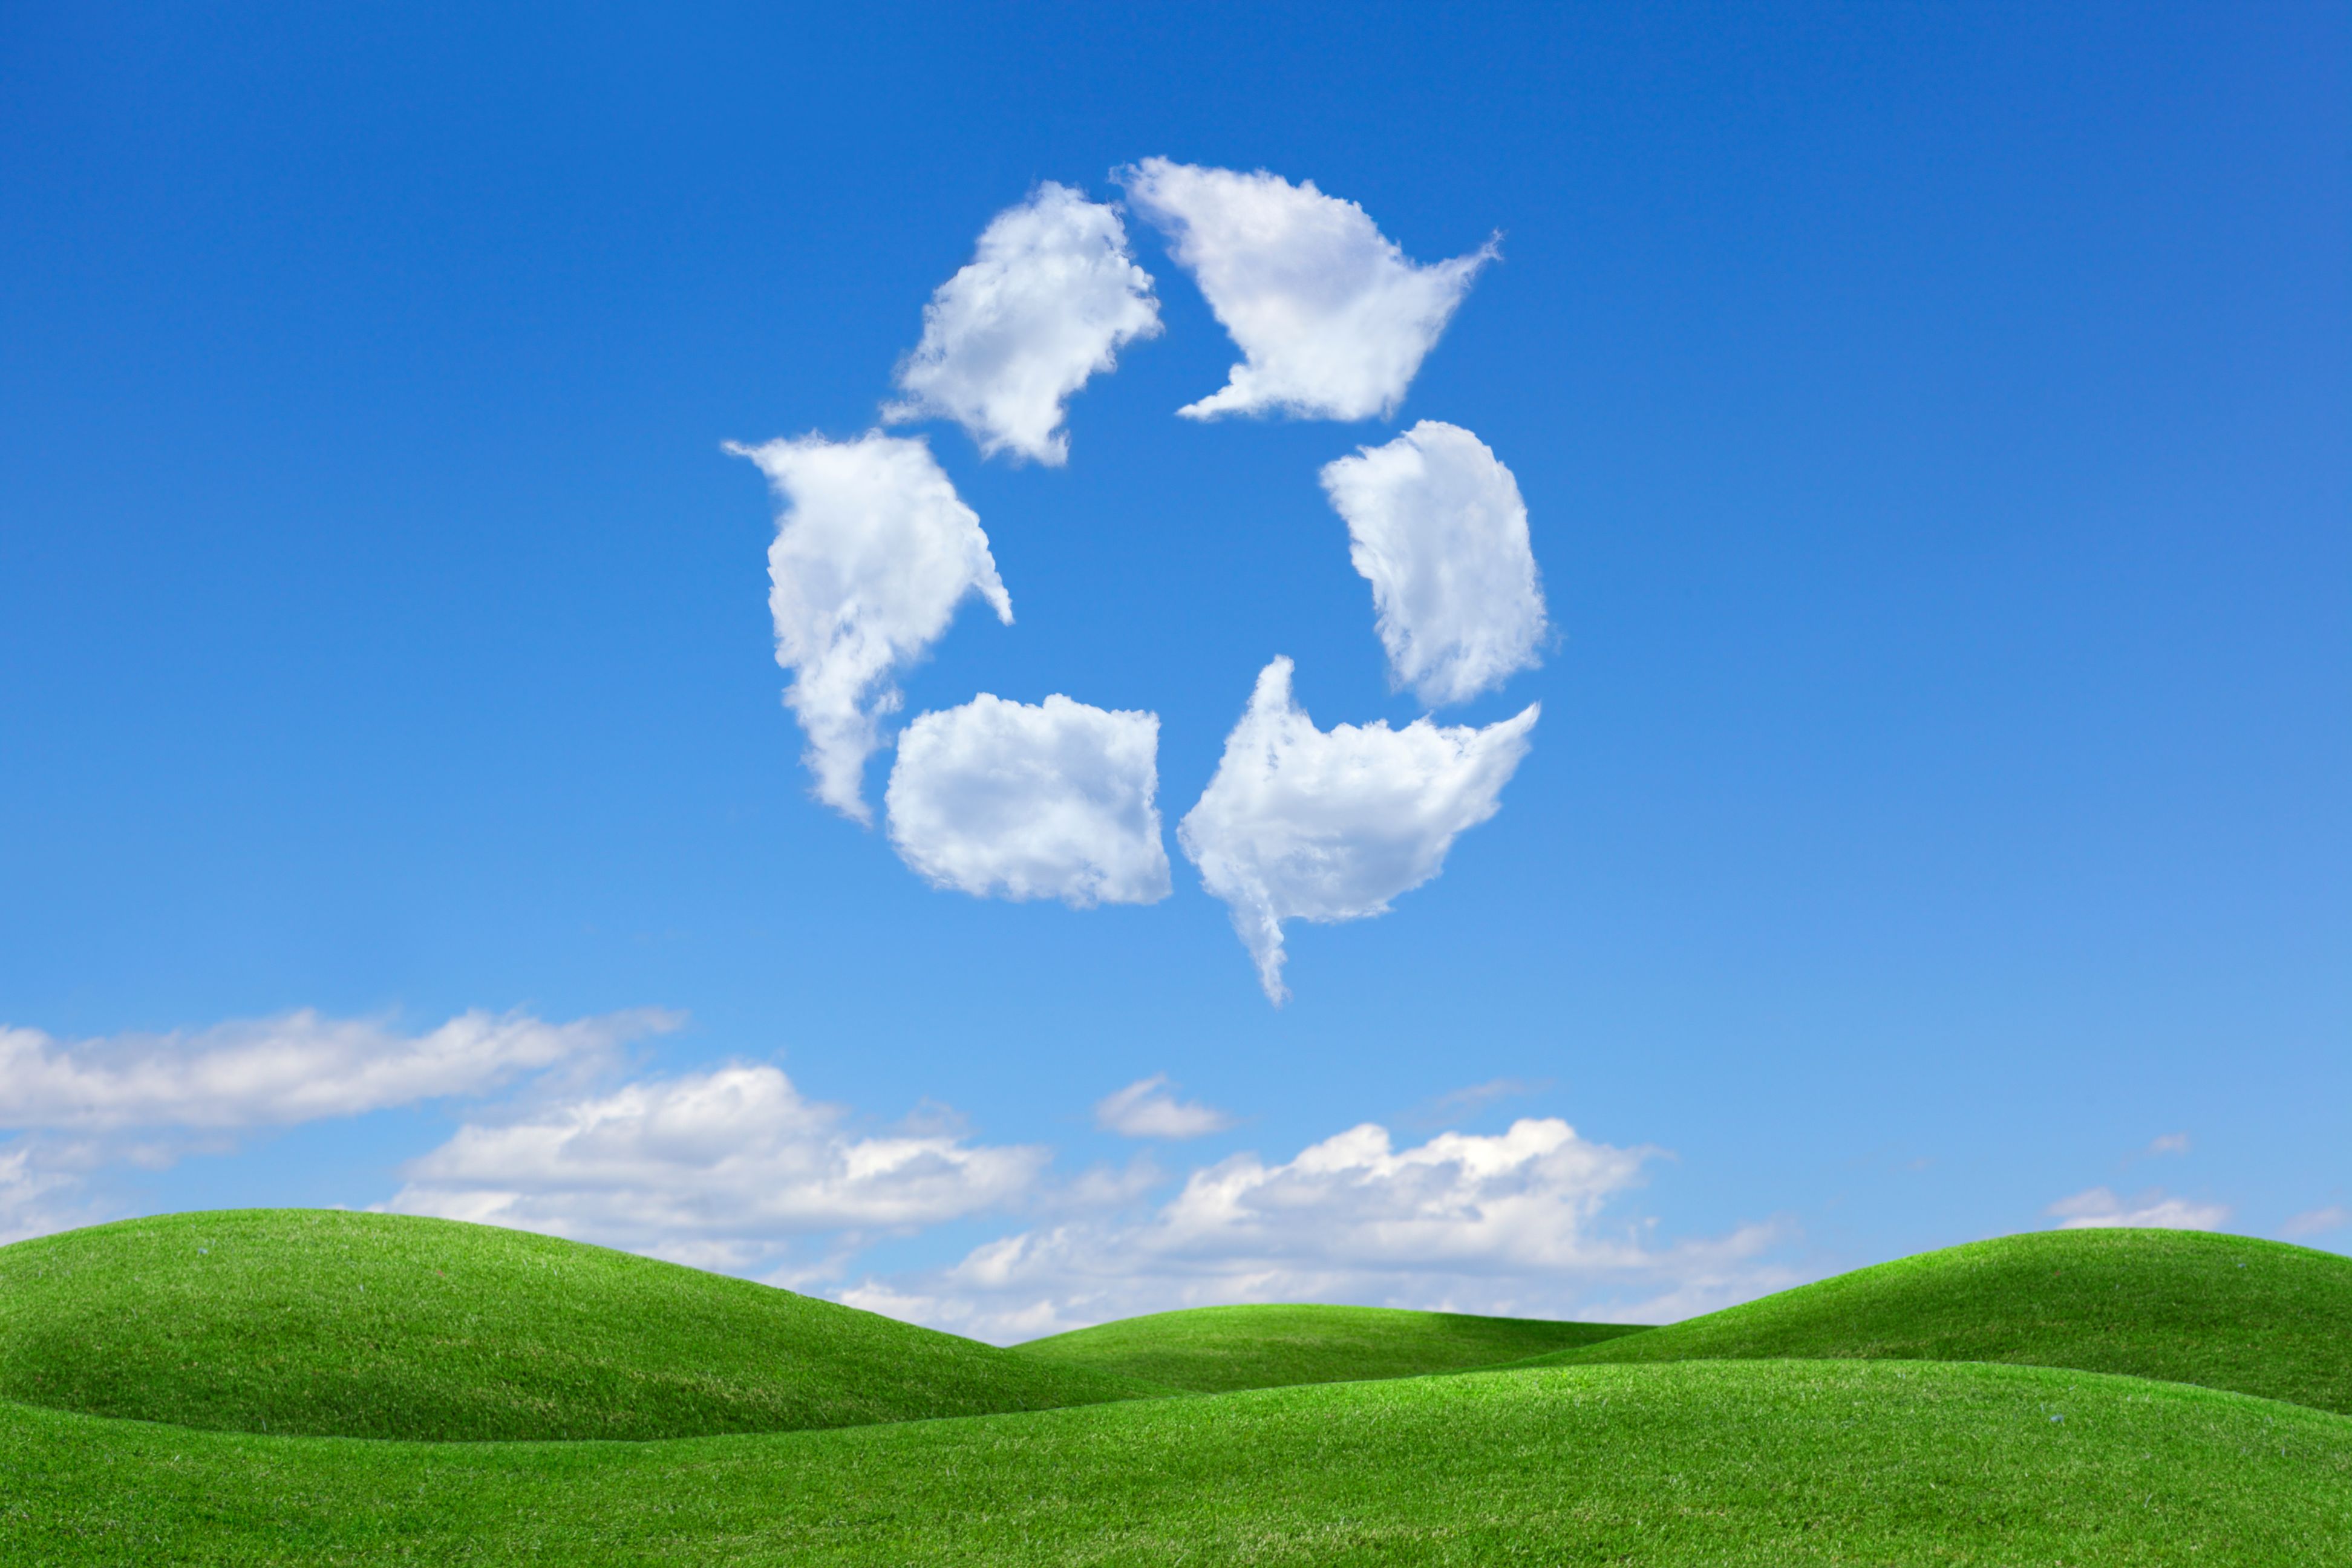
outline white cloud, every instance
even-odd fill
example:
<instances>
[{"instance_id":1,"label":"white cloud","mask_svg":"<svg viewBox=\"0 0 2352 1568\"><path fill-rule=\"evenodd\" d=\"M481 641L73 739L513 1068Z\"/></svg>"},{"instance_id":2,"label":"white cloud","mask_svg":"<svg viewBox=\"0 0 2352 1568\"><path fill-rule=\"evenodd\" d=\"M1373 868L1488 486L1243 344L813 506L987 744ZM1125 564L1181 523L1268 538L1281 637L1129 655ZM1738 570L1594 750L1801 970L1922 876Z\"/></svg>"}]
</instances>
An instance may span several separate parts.
<instances>
[{"instance_id":1,"label":"white cloud","mask_svg":"<svg viewBox=\"0 0 2352 1568\"><path fill-rule=\"evenodd\" d=\"M1326 493L1349 527L1352 564L1372 584L1378 627L1396 684L1411 686L1431 706L1466 700L1538 662L1537 648L1546 630L1546 611L1529 542L1527 513L1513 475L1475 435L1451 424L1425 420L1388 444L1329 463L1320 473Z\"/></svg>"},{"instance_id":2,"label":"white cloud","mask_svg":"<svg viewBox=\"0 0 2352 1568\"><path fill-rule=\"evenodd\" d=\"M80 1185L76 1177L35 1159L42 1151L28 1142L20 1142L0 1155L0 1245L99 1220L102 1215L68 1201L68 1195Z\"/></svg>"},{"instance_id":3,"label":"white cloud","mask_svg":"<svg viewBox=\"0 0 2352 1568\"><path fill-rule=\"evenodd\" d=\"M1094 1112L1097 1127L1132 1138L1182 1140L1213 1133L1232 1127L1234 1120L1223 1111L1197 1102L1178 1102L1166 1074L1143 1079L1097 1101Z\"/></svg>"},{"instance_id":4,"label":"white cloud","mask_svg":"<svg viewBox=\"0 0 2352 1568\"><path fill-rule=\"evenodd\" d=\"M2187 1132L2177 1132L2159 1136L2151 1141L2145 1152L2150 1155L2186 1154L2191 1147L2191 1140Z\"/></svg>"},{"instance_id":5,"label":"white cloud","mask_svg":"<svg viewBox=\"0 0 2352 1568\"><path fill-rule=\"evenodd\" d=\"M2352 1209L2342 1205L2332 1205L2295 1215L2282 1226L2280 1234L2286 1238L2294 1239L2326 1234L2352 1225Z\"/></svg>"},{"instance_id":6,"label":"white cloud","mask_svg":"<svg viewBox=\"0 0 2352 1568\"><path fill-rule=\"evenodd\" d=\"M307 1009L275 1018L231 1022L192 1032L128 1034L64 1044L37 1030L0 1026L0 1127L104 1131L136 1127L227 1130L285 1125L489 1091L525 1073L604 1056L629 1040L676 1027L677 1016L649 1009L553 1024L523 1015L469 1012L422 1035L401 1035L373 1020L336 1020Z\"/></svg>"},{"instance_id":7,"label":"white cloud","mask_svg":"<svg viewBox=\"0 0 2352 1568\"><path fill-rule=\"evenodd\" d=\"M1522 1314L1637 1316L1644 1309L1746 1297L1787 1282L1789 1274L1757 1259L1780 1236L1772 1226L1749 1226L1720 1239L1663 1248L1645 1241L1641 1225L1604 1230L1598 1223L1602 1205L1635 1186L1653 1151L1593 1143L1557 1119L1526 1119L1491 1138L1449 1132L1400 1151L1381 1126L1362 1124L1274 1165L1245 1152L1194 1172L1176 1196L1148 1214L1037 1228L981 1246L956 1265L923 1279L867 1281L842 1295L850 1303L1005 1342L1141 1312L1234 1301L1320 1300ZM1638 1308L1608 1300L1629 1291L1649 1298Z\"/></svg>"},{"instance_id":8,"label":"white cloud","mask_svg":"<svg viewBox=\"0 0 2352 1568\"><path fill-rule=\"evenodd\" d=\"M1497 253L1492 243L1474 254L1426 267L1412 262L1356 204L1322 194L1310 180L1297 186L1266 172L1244 174L1150 158L1114 174L1146 217L1168 234L1174 258L1193 275L1211 308L1244 355L1223 389L1179 411L1191 418L1282 411L1297 416L1360 419L1392 412L1481 268Z\"/></svg>"},{"instance_id":9,"label":"white cloud","mask_svg":"<svg viewBox=\"0 0 2352 1568\"><path fill-rule=\"evenodd\" d=\"M1053 466L1066 461L1067 439L1061 428L1066 401L1096 373L1112 370L1118 347L1160 331L1150 276L1130 259L1124 227L1112 205L1087 202L1078 191L1047 181L1026 202L999 214L982 233L974 260L940 286L926 309L922 341L898 370L897 384L908 395L883 411L890 423L940 416L959 422L989 457L1006 450Z\"/></svg>"},{"instance_id":10,"label":"white cloud","mask_svg":"<svg viewBox=\"0 0 2352 1568\"><path fill-rule=\"evenodd\" d=\"M880 742L878 720L901 703L889 678L917 660L944 632L963 597L977 592L1011 625L1013 610L976 514L961 501L923 441L870 433L854 441L834 442L816 436L726 448L756 462L770 479L783 507L769 558L777 661L795 675L784 696L809 738L805 760L814 776L816 797L861 823L871 819L861 792L864 763Z\"/></svg>"},{"instance_id":11,"label":"white cloud","mask_svg":"<svg viewBox=\"0 0 2352 1568\"><path fill-rule=\"evenodd\" d=\"M672 1079L646 1080L541 1110L513 1123L468 1123L441 1147L412 1163L387 1209L499 1225L604 1243L709 1267L744 1268L791 1237L825 1232L900 1230L959 1218L1003 1205L1028 1193L1051 1156L1043 1147L975 1146L950 1128L917 1126L892 1134L859 1135L848 1130L844 1109L804 1100L782 1071L770 1066L735 1066Z\"/></svg>"},{"instance_id":12,"label":"white cloud","mask_svg":"<svg viewBox=\"0 0 2352 1568\"><path fill-rule=\"evenodd\" d=\"M901 738L887 792L890 837L903 860L939 887L1016 900L1055 898L1080 909L1103 901L1149 904L1169 895L1171 881L1156 805L1158 716L1146 711L1104 711L1055 693L1035 707L983 694L960 708L919 715Z\"/></svg>"},{"instance_id":13,"label":"white cloud","mask_svg":"<svg viewBox=\"0 0 2352 1568\"><path fill-rule=\"evenodd\" d=\"M1425 718L1396 731L1383 722L1319 731L1291 698L1292 661L1279 657L1261 673L1247 710L1229 737L1217 773L1179 829L1180 844L1200 869L1207 890L1229 904L1234 927L1254 958L1269 999L1284 1000L1282 921L1296 918L1328 923L1383 913L1392 899L1436 877L1455 837L1495 814L1502 788L1525 753L1538 707L1483 729L1436 726Z\"/></svg>"},{"instance_id":14,"label":"white cloud","mask_svg":"<svg viewBox=\"0 0 2352 1568\"><path fill-rule=\"evenodd\" d=\"M2198 1203L2152 1190L2127 1200L2101 1185L2052 1204L2046 1213L2062 1221L2056 1228L2147 1227L2205 1230L2217 1230L2229 1220L2231 1211L2227 1205Z\"/></svg>"}]
</instances>

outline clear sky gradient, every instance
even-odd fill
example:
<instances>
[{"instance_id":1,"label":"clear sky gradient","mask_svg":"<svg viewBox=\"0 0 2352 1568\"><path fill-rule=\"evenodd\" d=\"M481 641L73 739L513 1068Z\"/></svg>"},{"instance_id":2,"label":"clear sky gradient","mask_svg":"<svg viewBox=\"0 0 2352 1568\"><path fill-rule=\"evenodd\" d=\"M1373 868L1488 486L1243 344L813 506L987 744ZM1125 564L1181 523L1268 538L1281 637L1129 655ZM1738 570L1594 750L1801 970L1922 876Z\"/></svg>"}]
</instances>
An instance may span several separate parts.
<instances>
[{"instance_id":1,"label":"clear sky gradient","mask_svg":"<svg viewBox=\"0 0 2352 1568\"><path fill-rule=\"evenodd\" d=\"M0 1016L47 1042L0 1054L0 1234L158 1209L392 1203L455 1135L730 1065L779 1067L840 1141L1029 1153L948 1171L971 1203L758 1214L666 1250L1005 1338L1048 1319L951 1268L977 1246L1057 1227L1111 1270L1136 1247L1175 1281L1110 1307L1284 1292L1565 1314L1704 1306L1788 1279L2086 1214L2156 1213L2352 1248L2352 12L2344 5L1357 5L162 8L17 4L0 15ZM941 283L993 216L1049 179L1116 201L1113 168L1151 156L1315 181L1425 263L1501 243L1391 420L1176 419L1238 356L1156 228L1127 219L1165 323L1072 400L1066 468L986 459L953 424L914 425L982 521L1018 618L971 603L906 684L906 717L992 694L1155 711L1173 895L1088 911L939 891L810 794L766 609L774 500L725 442L866 430ZM1440 719L1487 725L1541 701L1527 761L1438 876L1376 920L1288 930L1290 1002L1276 1009L1175 837L1265 664L1285 654L1317 724L1408 722L1318 469L1428 418L1473 430L1517 476L1556 634L1538 668ZM1490 1245L1466 1212L1353 1260L1260 1235L1246 1267L1150 1238L1193 1171L1269 1169L1368 1121L1402 1150L1556 1118L1625 1168L1550 1190L1549 1233ZM516 1044L513 1068L331 1114L130 1111L106 1124L36 1093L39 1065L200 1053L205 1029L311 1010L407 1041L473 1009L559 1024L647 1007L685 1017L604 1051ZM575 1211L574 1235L654 1247L613 1205L700 1201L688 1166L647 1167ZM1201 1112L1120 1132L1104 1097L1160 1073Z\"/></svg>"}]
</instances>

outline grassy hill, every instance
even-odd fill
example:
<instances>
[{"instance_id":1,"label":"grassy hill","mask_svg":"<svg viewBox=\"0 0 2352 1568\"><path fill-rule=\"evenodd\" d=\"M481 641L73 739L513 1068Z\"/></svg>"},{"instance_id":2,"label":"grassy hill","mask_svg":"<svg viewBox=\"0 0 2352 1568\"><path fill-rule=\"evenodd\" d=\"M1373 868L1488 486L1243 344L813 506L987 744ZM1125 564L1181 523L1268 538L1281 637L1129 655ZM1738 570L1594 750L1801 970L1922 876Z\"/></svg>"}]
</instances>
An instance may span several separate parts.
<instances>
[{"instance_id":1,"label":"grassy hill","mask_svg":"<svg viewBox=\"0 0 2352 1568\"><path fill-rule=\"evenodd\" d=\"M1571 1367L1309 1386L934 1422L646 1444L403 1444L194 1432L0 1405L0 1561L52 1563L352 1561L1105 1563L1864 1563L2295 1565L2352 1562L2352 1418L2235 1394L2057 1370L1945 1363L1696 1362L1663 1365Z\"/></svg>"},{"instance_id":2,"label":"grassy hill","mask_svg":"<svg viewBox=\"0 0 2352 1568\"><path fill-rule=\"evenodd\" d=\"M1620 1326L1360 1307L1270 1304L1193 1309L1138 1317L1041 1339L1016 1347L1018 1352L1060 1365L1123 1374L1200 1394L1350 1380L1391 1378L1470 1369L1593 1343L1639 1331Z\"/></svg>"},{"instance_id":3,"label":"grassy hill","mask_svg":"<svg viewBox=\"0 0 2352 1568\"><path fill-rule=\"evenodd\" d=\"M1790 1357L1993 1362L2064 1367L2190 1383L2352 1414L2352 1258L2267 1241L2196 1232L2137 1229L2097 1229L2022 1235L1942 1250L1882 1265L1636 1335L1542 1357L1542 1362L1581 1364Z\"/></svg>"},{"instance_id":4,"label":"grassy hill","mask_svg":"<svg viewBox=\"0 0 2352 1568\"><path fill-rule=\"evenodd\" d=\"M438 1439L648 1438L833 1426L1087 1403L1157 1392L1118 1377L1032 1358L747 1281L528 1233L430 1219L336 1212L269 1210L186 1215L101 1226L0 1247L0 1399L97 1415L251 1432Z\"/></svg>"}]
</instances>

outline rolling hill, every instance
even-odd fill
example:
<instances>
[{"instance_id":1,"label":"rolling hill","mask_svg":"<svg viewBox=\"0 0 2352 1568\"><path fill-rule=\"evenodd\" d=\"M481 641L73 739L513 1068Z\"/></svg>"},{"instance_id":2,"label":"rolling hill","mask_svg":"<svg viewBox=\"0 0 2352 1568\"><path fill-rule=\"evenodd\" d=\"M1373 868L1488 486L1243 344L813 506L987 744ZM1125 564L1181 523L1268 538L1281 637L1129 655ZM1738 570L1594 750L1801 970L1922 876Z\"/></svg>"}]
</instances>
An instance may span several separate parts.
<instances>
[{"instance_id":1,"label":"rolling hill","mask_svg":"<svg viewBox=\"0 0 2352 1568\"><path fill-rule=\"evenodd\" d=\"M819 1427L1036 1408L1165 1393L1118 1376L1027 1357L763 1285L544 1236L442 1220L331 1211L268 1210L205 1213L121 1222L0 1247L0 1398L85 1414L258 1433L427 1439L653 1438Z\"/></svg>"},{"instance_id":2,"label":"rolling hill","mask_svg":"<svg viewBox=\"0 0 2352 1568\"><path fill-rule=\"evenodd\" d=\"M1646 1564L2273 1564L2290 1568L2352 1561L2352 1418L2243 1395L2043 1368L1888 1362L1697 1363L1554 1368L1297 1387L961 1419L644 1444L412 1444L206 1433L0 1405L0 1561L45 1563L378 1561L1023 1564L1636 1563Z\"/></svg>"},{"instance_id":3,"label":"rolling hill","mask_svg":"<svg viewBox=\"0 0 2352 1568\"><path fill-rule=\"evenodd\" d=\"M1122 1374L1194 1393L1418 1375L1487 1366L1609 1340L1639 1330L1622 1326L1360 1307L1270 1304L1191 1309L1137 1317L1037 1340L1014 1347L1020 1353L1059 1365Z\"/></svg>"},{"instance_id":4,"label":"rolling hill","mask_svg":"<svg viewBox=\"0 0 2352 1568\"><path fill-rule=\"evenodd\" d=\"M2192 1384L2352 1414L2352 1258L2270 1241L2200 1232L2138 1229L2087 1229L2021 1235L1937 1251L1856 1271L1667 1327L1538 1358L1538 1364L1640 1363L1708 1359L1825 1358L1988 1362L2063 1367Z\"/></svg>"},{"instance_id":5,"label":"rolling hill","mask_svg":"<svg viewBox=\"0 0 2352 1568\"><path fill-rule=\"evenodd\" d=\"M2240 1238L2150 1231L2031 1236L1927 1254L1656 1331L1346 1308L1229 1308L1134 1319L1006 1352L740 1280L520 1232L346 1212L254 1211L127 1222L0 1247L0 1561L56 1563L433 1561L793 1563L1592 1563L2296 1564L2352 1561L2352 1415L2324 1407L2352 1373L2352 1260ZM1581 1343L1498 1370L1443 1370L1565 1340ZM2183 1385L2199 1379L2259 1384L2252 1393Z\"/></svg>"}]
</instances>

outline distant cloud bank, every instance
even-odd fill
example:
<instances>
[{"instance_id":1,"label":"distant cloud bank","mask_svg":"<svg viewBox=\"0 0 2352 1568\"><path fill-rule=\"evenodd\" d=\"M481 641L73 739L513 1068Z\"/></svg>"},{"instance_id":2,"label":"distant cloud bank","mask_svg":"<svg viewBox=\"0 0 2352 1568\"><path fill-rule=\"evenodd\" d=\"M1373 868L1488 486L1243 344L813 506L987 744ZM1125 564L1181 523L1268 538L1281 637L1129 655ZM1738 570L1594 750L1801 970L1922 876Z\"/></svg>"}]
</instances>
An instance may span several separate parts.
<instances>
[{"instance_id":1,"label":"distant cloud bank","mask_svg":"<svg viewBox=\"0 0 2352 1568\"><path fill-rule=\"evenodd\" d=\"M411 1163L388 1210L502 1225L617 1246L704 1267L745 1268L768 1256L781 1239L819 1233L903 1230L988 1212L1028 1193L1051 1157L1043 1147L976 1146L954 1131L935 1128L863 1135L848 1131L845 1109L806 1100L781 1070L770 1066L733 1066L675 1078L653 1079L541 1109L515 1121L469 1122L441 1147Z\"/></svg>"},{"instance_id":2,"label":"distant cloud bank","mask_svg":"<svg viewBox=\"0 0 2352 1568\"><path fill-rule=\"evenodd\" d=\"M1611 1292L1636 1297L1622 1312L1638 1321L1654 1311L1680 1314L1777 1288L1791 1277L1761 1258L1780 1234L1763 1225L1696 1244L1653 1247L1635 1229L1601 1226L1602 1207L1635 1186L1652 1152L1587 1142L1563 1121L1525 1118L1493 1137L1447 1133L1401 1150L1379 1124L1360 1124L1276 1163L1244 1152L1193 1171L1172 1198L1139 1215L1072 1219L986 1243L942 1271L897 1280L868 1280L840 1293L848 1303L1004 1342L1151 1310L1244 1301L1321 1300L1538 1315L1606 1310L1596 1299Z\"/></svg>"}]
</instances>

